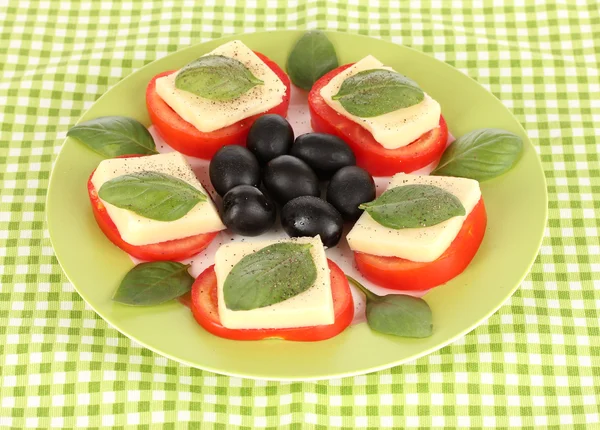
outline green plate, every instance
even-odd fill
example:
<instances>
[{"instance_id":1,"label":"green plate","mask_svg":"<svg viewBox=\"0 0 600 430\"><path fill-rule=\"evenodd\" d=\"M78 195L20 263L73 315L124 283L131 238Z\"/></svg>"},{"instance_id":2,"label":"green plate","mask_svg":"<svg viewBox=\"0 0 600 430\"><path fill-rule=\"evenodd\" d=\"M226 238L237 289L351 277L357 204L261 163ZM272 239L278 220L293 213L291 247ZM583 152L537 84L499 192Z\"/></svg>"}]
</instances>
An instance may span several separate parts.
<instances>
[{"instance_id":1,"label":"green plate","mask_svg":"<svg viewBox=\"0 0 600 430\"><path fill-rule=\"evenodd\" d=\"M451 131L456 137L477 128L492 127L509 130L523 137L525 142L523 155L516 167L503 176L481 184L489 219L486 235L478 254L465 272L447 284L429 292L425 297L433 311L434 334L427 339L404 339L373 333L365 323L352 326L337 337L323 342L301 343L278 341L241 342L222 339L205 332L194 320L189 310L177 302L150 308L135 308L113 303L110 298L122 277L134 265L129 257L109 242L96 225L89 206L86 188L87 178L102 158L73 139L67 138L57 159L51 178L47 202L48 227L56 255L65 273L81 295L99 315L125 335L156 352L180 362L223 374L274 380L306 380L355 375L391 367L430 353L464 335L494 313L517 288L531 267L540 246L547 217L547 198L545 180L539 160L521 125L499 100L473 80L451 66L410 48L359 35L328 33L342 64L356 61L369 54L414 79L439 103ZM239 39L255 50L262 52L283 66L294 43L303 32L297 31L279 31L234 36L189 47L151 63L121 81L100 98L82 117L82 121L105 115L122 115L135 118L149 125L145 104L145 88L151 77L165 70L178 68L228 40Z\"/></svg>"}]
</instances>

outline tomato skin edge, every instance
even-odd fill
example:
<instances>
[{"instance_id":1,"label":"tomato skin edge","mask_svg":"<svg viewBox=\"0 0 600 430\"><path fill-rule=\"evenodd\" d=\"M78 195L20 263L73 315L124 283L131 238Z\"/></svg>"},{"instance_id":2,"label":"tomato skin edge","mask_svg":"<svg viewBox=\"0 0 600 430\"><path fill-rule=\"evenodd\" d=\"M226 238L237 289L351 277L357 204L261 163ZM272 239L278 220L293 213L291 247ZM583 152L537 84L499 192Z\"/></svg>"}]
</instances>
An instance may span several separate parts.
<instances>
[{"instance_id":1,"label":"tomato skin edge","mask_svg":"<svg viewBox=\"0 0 600 430\"><path fill-rule=\"evenodd\" d=\"M153 244L138 246L127 243L122 238L116 226L110 217L104 205L98 196L97 192L92 182L92 178L94 174L95 169L91 174L88 180L87 185L88 194L92 208L93 215L99 227L107 238L115 245L127 253L138 259L146 261L167 261L172 260L177 261L186 259L192 257L202 251L212 242L219 232L212 232L174 240ZM119 156L118 158L139 157L140 155Z\"/></svg>"},{"instance_id":2,"label":"tomato skin edge","mask_svg":"<svg viewBox=\"0 0 600 430\"><path fill-rule=\"evenodd\" d=\"M258 57L280 78L286 88L286 92L280 104L267 111L249 117L229 126L207 133L201 132L174 112L158 95L155 90L155 80L175 71L166 71L158 74L151 79L146 89L146 105L151 121L158 133L169 146L186 155L209 160L221 147L232 144L245 146L247 135L252 124L259 117L266 114L278 114L286 118L291 96L291 86L289 78L277 64L262 54L255 52Z\"/></svg>"},{"instance_id":3,"label":"tomato skin edge","mask_svg":"<svg viewBox=\"0 0 600 430\"><path fill-rule=\"evenodd\" d=\"M408 291L424 291L445 283L462 273L468 266L476 254L483 240L487 224L487 217L483 198L481 198L464 222L460 231L450 246L439 258L432 262L420 263L394 257L382 257L364 253L354 252L355 261L358 269L365 278L378 285L390 289Z\"/></svg>"},{"instance_id":4,"label":"tomato skin edge","mask_svg":"<svg viewBox=\"0 0 600 430\"><path fill-rule=\"evenodd\" d=\"M348 281L340 268L332 261L328 260L331 276L332 293L334 301L335 323L328 325L275 329L231 329L223 327L220 323L218 313L216 276L213 265L208 268L198 276L192 287L191 298L192 304L191 309L195 319L204 329L212 334L226 339L247 341L269 339L280 339L305 342L325 340L335 336L349 326L354 316L354 305Z\"/></svg>"},{"instance_id":5,"label":"tomato skin edge","mask_svg":"<svg viewBox=\"0 0 600 430\"><path fill-rule=\"evenodd\" d=\"M374 176L390 176L399 172L409 173L438 162L445 150L448 138L448 128L444 118L440 116L439 126L426 133L408 145L403 147L391 150L385 149L376 141L371 133L360 125L338 113L329 106L320 95L320 91L335 76L352 65L351 63L339 67L331 71L319 79L313 86L309 94L308 102L311 118L311 124L314 131L335 135L343 139L352 149L355 154L358 166L363 168Z\"/></svg>"}]
</instances>

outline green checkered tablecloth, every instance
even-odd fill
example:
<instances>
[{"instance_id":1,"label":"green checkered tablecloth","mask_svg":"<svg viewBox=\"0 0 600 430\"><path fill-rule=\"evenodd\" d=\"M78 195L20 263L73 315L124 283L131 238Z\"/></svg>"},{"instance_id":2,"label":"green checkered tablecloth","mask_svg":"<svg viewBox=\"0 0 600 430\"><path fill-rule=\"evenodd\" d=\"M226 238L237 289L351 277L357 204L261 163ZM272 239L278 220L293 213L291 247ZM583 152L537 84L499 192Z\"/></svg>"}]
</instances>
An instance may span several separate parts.
<instances>
[{"instance_id":1,"label":"green checkered tablecloth","mask_svg":"<svg viewBox=\"0 0 600 430\"><path fill-rule=\"evenodd\" d=\"M599 429L600 377L600 249L598 235L600 208L600 168L598 162L600 123L600 5L593 1L528 2L515 8L502 1L390 2L371 0L250 1L246 2L105 0L63 1L0 0L0 245L0 428L144 427L197 428L202 420L207 428L448 427ZM184 366L153 353L118 333L87 307L62 272L53 254L44 222L44 204L50 171L68 127L108 88L143 65L187 45L234 33L287 28L322 28L370 35L413 47L457 67L489 89L521 120L541 157L548 182L549 222L539 257L520 289L489 321L450 346L408 364L369 375L312 383L278 383L231 378Z\"/></svg>"}]
</instances>

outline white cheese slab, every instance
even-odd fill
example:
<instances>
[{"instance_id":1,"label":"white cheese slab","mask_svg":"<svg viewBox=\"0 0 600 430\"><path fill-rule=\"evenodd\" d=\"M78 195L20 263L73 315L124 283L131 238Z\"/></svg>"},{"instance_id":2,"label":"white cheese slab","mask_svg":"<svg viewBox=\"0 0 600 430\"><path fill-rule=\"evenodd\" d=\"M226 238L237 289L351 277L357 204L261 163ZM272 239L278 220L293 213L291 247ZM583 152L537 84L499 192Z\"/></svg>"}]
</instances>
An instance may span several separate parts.
<instances>
[{"instance_id":1,"label":"white cheese slab","mask_svg":"<svg viewBox=\"0 0 600 430\"><path fill-rule=\"evenodd\" d=\"M183 180L207 195L207 200L198 204L180 219L168 222L154 220L143 217L127 209L122 209L103 201L109 215L116 226L123 240L133 245L140 246L193 236L199 234L219 231L225 229L214 204L197 178L183 155L176 152L131 158L119 158L103 160L99 165L92 178L92 183L97 191L106 182L119 176L145 171L152 171L171 175Z\"/></svg>"},{"instance_id":2,"label":"white cheese slab","mask_svg":"<svg viewBox=\"0 0 600 430\"><path fill-rule=\"evenodd\" d=\"M221 55L236 59L243 63L257 78L262 80L265 84L255 86L238 98L227 101L217 101L206 99L175 87L175 79L178 71L156 80L156 90L159 96L182 118L193 125L201 132L211 132L226 127L251 116L268 111L281 103L285 94L286 87L276 74L249 48L239 40L234 40L223 45L204 55Z\"/></svg>"},{"instance_id":3,"label":"white cheese slab","mask_svg":"<svg viewBox=\"0 0 600 430\"><path fill-rule=\"evenodd\" d=\"M346 237L351 250L379 256L396 257L418 262L431 262L440 257L448 248L456 237L467 217L481 198L479 184L476 180L461 178L404 174L400 173L393 177L387 189L414 184L425 184L437 186L455 195L465 207L466 215L452 218L433 226L421 228L393 229L380 225L365 211Z\"/></svg>"},{"instance_id":4,"label":"white cheese slab","mask_svg":"<svg viewBox=\"0 0 600 430\"><path fill-rule=\"evenodd\" d=\"M418 104L375 117L363 118L353 115L346 110L339 101L331 99L338 93L344 80L358 73L366 70L377 69L394 70L386 66L373 56L369 55L337 75L325 86L321 89L320 94L328 105L340 114L360 125L369 131L377 142L387 149L396 149L408 145L417 139L423 134L439 126L441 111L439 103L426 94L424 100Z\"/></svg>"},{"instance_id":5,"label":"white cheese slab","mask_svg":"<svg viewBox=\"0 0 600 430\"><path fill-rule=\"evenodd\" d=\"M215 269L218 286L218 306L220 321L224 327L234 329L285 328L331 324L335 321L330 281L330 273L324 248L319 237L311 238L303 238L265 241L241 242L222 245L215 254ZM223 287L226 279L231 270L242 258L263 248L279 242L309 243L313 245L311 252L317 271L317 277L312 287L297 295L282 302L261 308L241 311L235 311L227 308L224 300Z\"/></svg>"}]
</instances>

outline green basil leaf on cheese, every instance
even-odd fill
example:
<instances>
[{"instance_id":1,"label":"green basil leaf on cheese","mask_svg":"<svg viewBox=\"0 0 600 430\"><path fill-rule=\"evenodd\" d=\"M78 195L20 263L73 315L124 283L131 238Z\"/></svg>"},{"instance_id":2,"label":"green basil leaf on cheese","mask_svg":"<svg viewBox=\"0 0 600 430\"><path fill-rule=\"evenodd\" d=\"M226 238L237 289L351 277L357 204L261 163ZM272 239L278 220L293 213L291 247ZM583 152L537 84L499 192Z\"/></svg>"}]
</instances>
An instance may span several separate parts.
<instances>
[{"instance_id":1,"label":"green basil leaf on cheese","mask_svg":"<svg viewBox=\"0 0 600 430\"><path fill-rule=\"evenodd\" d=\"M226 101L238 98L255 86L265 84L262 80L255 77L252 73L243 63L236 59L220 55L208 55L199 58L185 66L176 74L175 85L178 89L190 92L206 99L218 101Z\"/></svg>"},{"instance_id":2,"label":"green basil leaf on cheese","mask_svg":"<svg viewBox=\"0 0 600 430\"><path fill-rule=\"evenodd\" d=\"M282 302L307 290L314 284L317 276L316 267L311 252L312 244L286 243L276 243L244 257L234 266L225 281L223 288L224 300L227 307L232 310L249 310L264 307Z\"/></svg>"},{"instance_id":3,"label":"green basil leaf on cheese","mask_svg":"<svg viewBox=\"0 0 600 430\"><path fill-rule=\"evenodd\" d=\"M157 305L181 296L190 291L193 283L194 279L188 272L189 265L185 265L177 262L167 261L157 261L159 262L142 263L136 266L127 273L113 297L113 301L129 305L138 306L148 306Z\"/></svg>"},{"instance_id":4,"label":"green basil leaf on cheese","mask_svg":"<svg viewBox=\"0 0 600 430\"><path fill-rule=\"evenodd\" d=\"M349 282L363 292L366 298L366 316L369 327L373 330L382 333L401 337L422 338L431 336L433 328L432 319L432 312L427 302L420 298L399 294L391 294L383 296L379 296L373 293L352 277L347 276Z\"/></svg>"},{"instance_id":5,"label":"green basil leaf on cheese","mask_svg":"<svg viewBox=\"0 0 600 430\"><path fill-rule=\"evenodd\" d=\"M380 197L373 201L358 206L362 209L366 210L375 221L384 226L394 229L416 228L433 226L456 216L462 216L466 214L465 209L459 199L454 195L436 186L423 184L412 184L386 190Z\"/></svg>"},{"instance_id":6,"label":"green basil leaf on cheese","mask_svg":"<svg viewBox=\"0 0 600 430\"><path fill-rule=\"evenodd\" d=\"M433 175L463 177L483 181L501 175L511 169L517 161L522 151L523 145L522 138L508 131L497 129L478 129L460 137L449 146L444 153L438 165L432 173Z\"/></svg>"},{"instance_id":7,"label":"green basil leaf on cheese","mask_svg":"<svg viewBox=\"0 0 600 430\"><path fill-rule=\"evenodd\" d=\"M105 116L83 122L74 126L67 132L67 136L75 138L93 150L109 158L125 155L139 154L144 155L157 154L155 143L151 135L146 127L138 121L132 118L120 116Z\"/></svg>"},{"instance_id":8,"label":"green basil leaf on cheese","mask_svg":"<svg viewBox=\"0 0 600 430\"><path fill-rule=\"evenodd\" d=\"M207 196L199 190L183 180L163 173L147 171L119 176L106 182L100 187L98 194L101 199L117 207L129 210L141 216L155 220L168 222L182 218L197 204L207 200Z\"/></svg>"},{"instance_id":9,"label":"green basil leaf on cheese","mask_svg":"<svg viewBox=\"0 0 600 430\"><path fill-rule=\"evenodd\" d=\"M307 32L299 39L289 55L286 67L289 76L294 85L305 90L310 90L315 82L324 75L330 71L338 67L338 60L334 46L323 32L316 30L312 30Z\"/></svg>"},{"instance_id":10,"label":"green basil leaf on cheese","mask_svg":"<svg viewBox=\"0 0 600 430\"><path fill-rule=\"evenodd\" d=\"M337 94L332 97L333 100L338 100L341 104L350 114L365 118L378 116L420 103L424 98L424 93L414 81L394 71L379 69L372 69L363 71L351 76L344 80Z\"/></svg>"}]
</instances>

